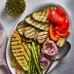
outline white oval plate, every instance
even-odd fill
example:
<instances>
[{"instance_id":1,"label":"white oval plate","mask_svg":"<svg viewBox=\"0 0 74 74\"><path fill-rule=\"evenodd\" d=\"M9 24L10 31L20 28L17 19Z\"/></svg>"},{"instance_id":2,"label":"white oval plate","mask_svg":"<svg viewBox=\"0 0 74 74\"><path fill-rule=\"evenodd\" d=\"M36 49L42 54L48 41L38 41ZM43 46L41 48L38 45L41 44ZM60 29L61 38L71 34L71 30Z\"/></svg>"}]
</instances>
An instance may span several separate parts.
<instances>
[{"instance_id":1,"label":"white oval plate","mask_svg":"<svg viewBox=\"0 0 74 74\"><path fill-rule=\"evenodd\" d=\"M6 52L6 57L8 66L12 74L15 74L15 68L12 68L10 64L11 64L12 55L10 47L10 41L12 33L11 34L8 41ZM58 6L65 10L65 9L58 4L54 3L51 3L45 2L43 3L42 3L31 9L30 8L28 12L27 10L27 14L24 16L26 16L41 9L52 5ZM53 70L54 67L56 67L56 65L61 61L59 60L55 61L54 61L49 70L48 73ZM17 24L13 30L12 32L13 32L18 24ZM69 14L68 17L70 20ZM71 32L71 28L70 26L70 30ZM30 11L31 11L31 12L30 13ZM68 13L67 12L67 14L68 14ZM69 37L70 37L70 36L69 35ZM69 38L68 37L68 39L69 39Z\"/></svg>"}]
</instances>

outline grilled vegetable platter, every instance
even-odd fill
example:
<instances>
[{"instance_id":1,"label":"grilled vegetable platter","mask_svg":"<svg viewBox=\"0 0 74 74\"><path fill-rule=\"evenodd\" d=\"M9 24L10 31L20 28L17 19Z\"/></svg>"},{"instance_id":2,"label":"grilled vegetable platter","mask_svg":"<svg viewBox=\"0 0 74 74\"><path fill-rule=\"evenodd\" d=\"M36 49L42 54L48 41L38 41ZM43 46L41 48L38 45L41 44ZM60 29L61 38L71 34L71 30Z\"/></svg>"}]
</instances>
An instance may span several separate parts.
<instances>
[{"instance_id":1,"label":"grilled vegetable platter","mask_svg":"<svg viewBox=\"0 0 74 74\"><path fill-rule=\"evenodd\" d=\"M11 36L10 43L10 50L12 54L10 55L12 55L11 66L13 68L15 68L15 73L18 74L24 74L22 73L29 74L43 74L43 71L49 67L52 63L55 58L58 54L59 53L59 49L57 48L60 48L64 46L66 41L70 34L69 28L70 24L70 21L65 11L61 8L60 7L51 5L52 6L45 7L47 8L41 8L43 9L39 10L38 11L28 15L20 22L18 24L16 28L13 32Z\"/></svg>"}]
</instances>

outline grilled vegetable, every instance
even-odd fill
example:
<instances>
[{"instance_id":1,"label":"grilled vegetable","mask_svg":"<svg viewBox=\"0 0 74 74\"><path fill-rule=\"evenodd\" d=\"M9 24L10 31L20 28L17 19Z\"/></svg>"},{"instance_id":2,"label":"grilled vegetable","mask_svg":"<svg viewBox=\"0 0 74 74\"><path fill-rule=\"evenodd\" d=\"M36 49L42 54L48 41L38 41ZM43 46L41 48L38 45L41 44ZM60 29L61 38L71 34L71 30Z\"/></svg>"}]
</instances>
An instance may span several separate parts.
<instances>
[{"instance_id":1,"label":"grilled vegetable","mask_svg":"<svg viewBox=\"0 0 74 74\"><path fill-rule=\"evenodd\" d=\"M38 50L37 54L38 52L38 58L40 58L40 54L41 50L40 49L40 45L37 45L37 52Z\"/></svg>"},{"instance_id":2,"label":"grilled vegetable","mask_svg":"<svg viewBox=\"0 0 74 74\"><path fill-rule=\"evenodd\" d=\"M24 36L25 37L21 37L21 40L24 42L32 42L32 39L29 39Z\"/></svg>"},{"instance_id":3,"label":"grilled vegetable","mask_svg":"<svg viewBox=\"0 0 74 74\"><path fill-rule=\"evenodd\" d=\"M24 32L26 24L23 20L22 22L19 23L17 27L17 29L19 33L19 34L23 36L24 34Z\"/></svg>"},{"instance_id":4,"label":"grilled vegetable","mask_svg":"<svg viewBox=\"0 0 74 74\"><path fill-rule=\"evenodd\" d=\"M63 47L64 45L66 40L64 39L66 38L60 38L58 42L57 43L58 48L59 47Z\"/></svg>"},{"instance_id":5,"label":"grilled vegetable","mask_svg":"<svg viewBox=\"0 0 74 74\"><path fill-rule=\"evenodd\" d=\"M51 65L51 61L47 58L45 56L41 56L40 59L40 65L42 69L46 69Z\"/></svg>"},{"instance_id":6,"label":"grilled vegetable","mask_svg":"<svg viewBox=\"0 0 74 74\"><path fill-rule=\"evenodd\" d=\"M26 23L27 23L41 30L45 30L48 31L48 25L50 24L41 23L33 19L32 18L31 16L27 16L25 19Z\"/></svg>"},{"instance_id":7,"label":"grilled vegetable","mask_svg":"<svg viewBox=\"0 0 74 74\"><path fill-rule=\"evenodd\" d=\"M11 67L15 68L16 66L16 61L14 57L11 62Z\"/></svg>"},{"instance_id":8,"label":"grilled vegetable","mask_svg":"<svg viewBox=\"0 0 74 74\"><path fill-rule=\"evenodd\" d=\"M55 30L54 29L54 25L52 24L51 23L48 30L49 34L49 38L52 40L57 42L59 40L60 36L56 34Z\"/></svg>"},{"instance_id":9,"label":"grilled vegetable","mask_svg":"<svg viewBox=\"0 0 74 74\"><path fill-rule=\"evenodd\" d=\"M39 43L42 43L46 41L44 40L46 40L48 36L48 32L46 31L41 31L43 32L38 33L38 38L37 39Z\"/></svg>"},{"instance_id":10,"label":"grilled vegetable","mask_svg":"<svg viewBox=\"0 0 74 74\"><path fill-rule=\"evenodd\" d=\"M36 33L35 28L34 28L31 26L26 26L24 32L24 36L27 38L31 39L35 38Z\"/></svg>"},{"instance_id":11,"label":"grilled vegetable","mask_svg":"<svg viewBox=\"0 0 74 74\"><path fill-rule=\"evenodd\" d=\"M28 47L28 43L24 42L23 41L23 46L29 57L30 57L30 51Z\"/></svg>"},{"instance_id":12,"label":"grilled vegetable","mask_svg":"<svg viewBox=\"0 0 74 74\"><path fill-rule=\"evenodd\" d=\"M31 56L30 56L30 61L29 61L29 69L27 74L34 74L34 73L37 73L35 71L36 70L36 67L34 61L33 55L31 54ZM31 52L32 53L32 52Z\"/></svg>"},{"instance_id":13,"label":"grilled vegetable","mask_svg":"<svg viewBox=\"0 0 74 74\"><path fill-rule=\"evenodd\" d=\"M40 45L35 46L36 47L35 50L36 52L35 53L36 53L36 55L34 55L34 53L32 53L33 52L33 48L32 48L32 51L30 47L33 47L33 45L32 46L29 43L28 46L31 52L30 61L29 61L29 69L27 74L40 74L38 73L37 66L36 66L36 63L34 63L39 61L39 57L40 57ZM39 64L37 64L38 66ZM37 59L37 60L36 59ZM36 61L35 60L36 60Z\"/></svg>"},{"instance_id":14,"label":"grilled vegetable","mask_svg":"<svg viewBox=\"0 0 74 74\"><path fill-rule=\"evenodd\" d=\"M36 46L35 42L32 42L32 46L33 48L31 50L33 54L34 59L36 59L36 63L35 63L38 70L39 74L42 74L40 70L40 66L38 57L37 53Z\"/></svg>"},{"instance_id":15,"label":"grilled vegetable","mask_svg":"<svg viewBox=\"0 0 74 74\"><path fill-rule=\"evenodd\" d=\"M32 16L35 20L38 20L42 14L43 10L41 10L41 11L33 13Z\"/></svg>"},{"instance_id":16,"label":"grilled vegetable","mask_svg":"<svg viewBox=\"0 0 74 74\"><path fill-rule=\"evenodd\" d=\"M28 45L32 53L36 67L38 71L38 74L42 74L39 62L39 59L37 53L36 46L35 42L32 42L32 47L30 44Z\"/></svg>"},{"instance_id":17,"label":"grilled vegetable","mask_svg":"<svg viewBox=\"0 0 74 74\"><path fill-rule=\"evenodd\" d=\"M27 74L31 74L32 73L31 69L32 61L32 54L30 57L29 65L29 69Z\"/></svg>"},{"instance_id":18,"label":"grilled vegetable","mask_svg":"<svg viewBox=\"0 0 74 74\"><path fill-rule=\"evenodd\" d=\"M49 14L49 12L51 9L54 10L57 8L53 6L50 6L50 7L43 9L37 12L32 14L32 16L35 20L46 23L47 22L49 22L47 18L48 14Z\"/></svg>"},{"instance_id":19,"label":"grilled vegetable","mask_svg":"<svg viewBox=\"0 0 74 74\"><path fill-rule=\"evenodd\" d=\"M22 74L22 69L19 67L17 67L15 72L17 73L15 74Z\"/></svg>"},{"instance_id":20,"label":"grilled vegetable","mask_svg":"<svg viewBox=\"0 0 74 74\"><path fill-rule=\"evenodd\" d=\"M28 65L29 57L24 49L23 45L22 47L22 42L20 37L17 31L14 31L12 35L11 42L11 44L12 52L16 60L23 70L26 71L29 69Z\"/></svg>"},{"instance_id":21,"label":"grilled vegetable","mask_svg":"<svg viewBox=\"0 0 74 74\"><path fill-rule=\"evenodd\" d=\"M21 73L23 72L18 69L16 69L16 74L23 74Z\"/></svg>"},{"instance_id":22,"label":"grilled vegetable","mask_svg":"<svg viewBox=\"0 0 74 74\"><path fill-rule=\"evenodd\" d=\"M54 10L50 10L49 14L48 15L48 20L52 21L53 22L59 26L63 27L62 26L62 25L66 25L64 26L66 30L69 28L69 23L70 25L68 18L67 17L63 17L60 15Z\"/></svg>"},{"instance_id":23,"label":"grilled vegetable","mask_svg":"<svg viewBox=\"0 0 74 74\"><path fill-rule=\"evenodd\" d=\"M41 16L38 18L40 22L41 21L42 21L44 17L46 14L47 9L44 9Z\"/></svg>"}]
</instances>

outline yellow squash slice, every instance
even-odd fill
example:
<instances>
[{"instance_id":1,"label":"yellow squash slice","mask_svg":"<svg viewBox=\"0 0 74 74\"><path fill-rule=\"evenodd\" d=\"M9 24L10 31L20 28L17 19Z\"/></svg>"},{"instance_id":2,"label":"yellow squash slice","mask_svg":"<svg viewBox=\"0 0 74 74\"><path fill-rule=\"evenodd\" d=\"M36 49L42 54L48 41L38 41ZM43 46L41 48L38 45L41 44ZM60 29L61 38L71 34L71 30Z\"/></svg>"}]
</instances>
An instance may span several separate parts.
<instances>
[{"instance_id":1,"label":"yellow squash slice","mask_svg":"<svg viewBox=\"0 0 74 74\"><path fill-rule=\"evenodd\" d=\"M23 70L26 71L30 68L28 66L29 56L24 48L22 44L21 38L17 31L14 31L12 35L11 42L11 46L12 52L14 56L14 57Z\"/></svg>"}]
</instances>

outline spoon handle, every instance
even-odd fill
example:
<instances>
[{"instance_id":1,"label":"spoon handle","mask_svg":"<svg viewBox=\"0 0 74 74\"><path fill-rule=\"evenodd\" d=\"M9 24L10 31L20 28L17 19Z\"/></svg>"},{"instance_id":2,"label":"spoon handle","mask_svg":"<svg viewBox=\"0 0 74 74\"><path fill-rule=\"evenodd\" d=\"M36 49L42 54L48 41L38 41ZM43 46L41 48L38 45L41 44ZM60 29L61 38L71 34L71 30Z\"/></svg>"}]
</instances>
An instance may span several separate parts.
<instances>
[{"instance_id":1,"label":"spoon handle","mask_svg":"<svg viewBox=\"0 0 74 74\"><path fill-rule=\"evenodd\" d=\"M54 61L53 59L52 62L47 69L44 74L48 74L47 73Z\"/></svg>"},{"instance_id":2,"label":"spoon handle","mask_svg":"<svg viewBox=\"0 0 74 74\"><path fill-rule=\"evenodd\" d=\"M57 66L60 61L61 60L53 60L51 65L48 67L44 73L45 74L49 74L49 72L50 72Z\"/></svg>"}]
</instances>

